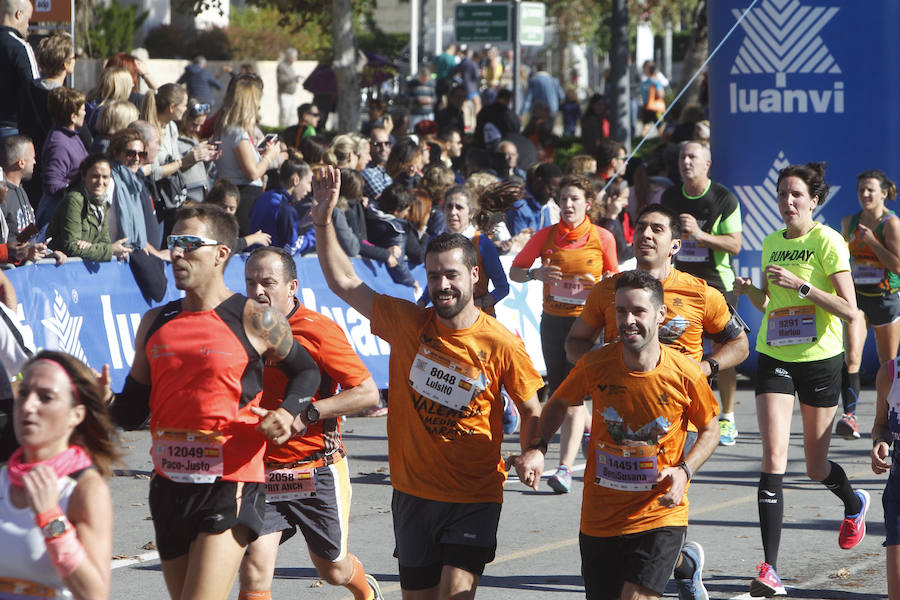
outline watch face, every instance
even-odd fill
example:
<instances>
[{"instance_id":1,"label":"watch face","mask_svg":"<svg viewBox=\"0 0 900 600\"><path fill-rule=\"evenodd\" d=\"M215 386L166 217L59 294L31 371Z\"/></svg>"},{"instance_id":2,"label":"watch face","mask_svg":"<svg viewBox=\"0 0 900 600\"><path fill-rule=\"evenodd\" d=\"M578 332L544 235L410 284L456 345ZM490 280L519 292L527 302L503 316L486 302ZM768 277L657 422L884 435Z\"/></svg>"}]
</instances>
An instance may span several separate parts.
<instances>
[{"instance_id":1,"label":"watch face","mask_svg":"<svg viewBox=\"0 0 900 600\"><path fill-rule=\"evenodd\" d=\"M45 526L45 537L58 537L67 531L67 526L65 520L61 518L57 518L52 521Z\"/></svg>"},{"instance_id":2,"label":"watch face","mask_svg":"<svg viewBox=\"0 0 900 600\"><path fill-rule=\"evenodd\" d=\"M318 410L312 402L307 408L306 415L307 419L310 423L314 423L318 421L320 414Z\"/></svg>"}]
</instances>

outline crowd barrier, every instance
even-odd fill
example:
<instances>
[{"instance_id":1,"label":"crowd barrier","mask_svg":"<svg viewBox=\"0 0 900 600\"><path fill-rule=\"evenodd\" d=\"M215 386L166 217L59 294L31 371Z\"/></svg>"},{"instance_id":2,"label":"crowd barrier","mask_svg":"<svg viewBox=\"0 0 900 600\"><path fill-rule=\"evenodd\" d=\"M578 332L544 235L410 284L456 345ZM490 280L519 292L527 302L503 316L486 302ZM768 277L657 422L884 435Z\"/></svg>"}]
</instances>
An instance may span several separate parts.
<instances>
[{"instance_id":1,"label":"crowd barrier","mask_svg":"<svg viewBox=\"0 0 900 600\"><path fill-rule=\"evenodd\" d=\"M110 364L114 389L120 389L134 356L133 339L142 315L152 307L179 298L181 294L172 281L171 270L167 268L168 288L166 296L161 303L148 302L139 291L128 265L120 262L98 263L86 261L61 265L45 264L30 265L6 271L16 290L19 303L17 312L22 324L24 338L38 348L59 349L73 354L98 370L104 364ZM300 284L299 296L304 305L333 319L344 331L353 348L362 359L380 388L387 388L389 344L371 334L368 319L346 304L328 289L316 256L295 258ZM523 340L536 368L545 373L539 333L543 287L539 283L521 284L510 282L510 294L496 307L497 319ZM380 293L413 300L412 288L394 284L383 265L362 259L352 259L356 270L365 283ZM749 335L751 356L738 370L752 378L755 368L755 343L760 314L743 298L740 313L754 328ZM225 274L226 283L231 290L243 293L245 255L238 255L231 260ZM869 335L864 354L864 370L867 380L873 376L878 364L873 336ZM420 265L411 271L424 288L424 270ZM513 258L502 256L501 262L508 273Z\"/></svg>"},{"instance_id":2,"label":"crowd barrier","mask_svg":"<svg viewBox=\"0 0 900 600\"><path fill-rule=\"evenodd\" d=\"M161 303L148 302L138 289L128 264L117 262L100 263L85 261L61 265L39 264L24 266L4 272L16 288L19 303L17 311L22 323L23 336L37 348L58 349L71 353L98 370L104 364L110 364L114 390L120 390L134 356L134 336L142 316L148 309L181 297L172 280L171 269L167 268L168 288L166 296ZM342 301L328 289L316 257L295 258L300 284L299 296L304 305L333 319L344 331L354 349L366 365L380 388L387 388L389 344L371 334L368 319ZM541 286L511 283L511 293L497 309L498 319L523 339L538 371L544 371L539 332L541 308ZM378 292L413 300L412 288L394 284L383 265L362 259L353 259L356 271L367 284ZM238 255L230 261L225 274L226 283L231 290L243 293L246 256ZM424 270L421 266L412 271L424 288Z\"/></svg>"}]
</instances>

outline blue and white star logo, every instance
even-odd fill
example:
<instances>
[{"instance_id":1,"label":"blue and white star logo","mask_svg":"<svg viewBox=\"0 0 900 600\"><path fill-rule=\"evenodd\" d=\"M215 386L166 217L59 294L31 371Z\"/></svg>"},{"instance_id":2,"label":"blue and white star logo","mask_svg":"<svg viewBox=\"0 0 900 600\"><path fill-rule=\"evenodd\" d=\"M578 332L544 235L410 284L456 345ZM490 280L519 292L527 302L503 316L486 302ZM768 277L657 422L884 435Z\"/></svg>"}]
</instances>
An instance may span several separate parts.
<instances>
[{"instance_id":1,"label":"blue and white star logo","mask_svg":"<svg viewBox=\"0 0 900 600\"><path fill-rule=\"evenodd\" d=\"M736 57L730 74L776 74L776 87L785 87L787 73L818 74L840 74L842 71L819 34L826 24L833 19L839 8L803 6L799 0L764 0L759 7L751 10L740 24L746 35ZM738 20L743 12L733 8L732 13Z\"/></svg>"},{"instance_id":2,"label":"blue and white star logo","mask_svg":"<svg viewBox=\"0 0 900 600\"><path fill-rule=\"evenodd\" d=\"M785 227L779 211L777 196L777 181L779 171L791 164L783 151L779 151L762 183L755 185L734 185L734 192L742 204L743 226L742 239L743 249L761 251L763 239L771 233ZM817 206L812 216L816 221L824 222L824 218L819 216L825 205L841 190L840 186L835 185L830 188L827 198Z\"/></svg>"}]
</instances>

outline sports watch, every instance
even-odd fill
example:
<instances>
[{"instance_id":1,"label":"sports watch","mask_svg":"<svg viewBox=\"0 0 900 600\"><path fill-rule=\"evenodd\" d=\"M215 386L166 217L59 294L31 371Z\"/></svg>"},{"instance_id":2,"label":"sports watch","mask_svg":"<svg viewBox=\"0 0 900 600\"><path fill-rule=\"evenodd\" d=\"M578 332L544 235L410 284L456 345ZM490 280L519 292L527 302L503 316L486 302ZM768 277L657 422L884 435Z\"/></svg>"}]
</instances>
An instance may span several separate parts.
<instances>
[{"instance_id":1,"label":"sports watch","mask_svg":"<svg viewBox=\"0 0 900 600\"><path fill-rule=\"evenodd\" d=\"M809 283L802 282L798 289L798 298L802 299L806 298L811 291L811 287Z\"/></svg>"},{"instance_id":2,"label":"sports watch","mask_svg":"<svg viewBox=\"0 0 900 600\"><path fill-rule=\"evenodd\" d=\"M320 417L320 413L316 407L314 402L310 402L307 406L304 412L304 420L309 424L313 424L317 422Z\"/></svg>"},{"instance_id":3,"label":"sports watch","mask_svg":"<svg viewBox=\"0 0 900 600\"><path fill-rule=\"evenodd\" d=\"M59 517L55 518L46 524L43 528L43 534L46 539L52 539L60 537L66 533L69 529L69 521L64 515Z\"/></svg>"}]
</instances>

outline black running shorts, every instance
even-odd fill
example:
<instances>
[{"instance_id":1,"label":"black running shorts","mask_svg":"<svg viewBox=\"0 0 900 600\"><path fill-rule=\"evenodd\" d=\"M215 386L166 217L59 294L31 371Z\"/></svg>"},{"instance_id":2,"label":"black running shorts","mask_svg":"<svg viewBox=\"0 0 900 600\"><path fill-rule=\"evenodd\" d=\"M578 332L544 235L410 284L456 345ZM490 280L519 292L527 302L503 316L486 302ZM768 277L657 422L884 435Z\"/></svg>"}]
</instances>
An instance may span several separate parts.
<instances>
[{"instance_id":1,"label":"black running shorts","mask_svg":"<svg viewBox=\"0 0 900 600\"><path fill-rule=\"evenodd\" d=\"M181 483L172 481L154 472L150 481L149 503L156 536L156 544L161 560L171 560L187 554L191 544L199 533L220 533L241 525L249 530L249 542L256 539L262 527L265 504L264 484L259 483L236 482L219 480L211 484Z\"/></svg>"},{"instance_id":2,"label":"black running shorts","mask_svg":"<svg viewBox=\"0 0 900 600\"><path fill-rule=\"evenodd\" d=\"M478 503L452 503L429 500L409 495L395 490L393 494L392 507L395 541L394 555L399 561L401 587L408 590L427 589L439 583L442 566L446 565L460 568L480 576L483 572L485 564L493 561L496 549L496 536L502 504L492 502Z\"/></svg>"},{"instance_id":3,"label":"black running shorts","mask_svg":"<svg viewBox=\"0 0 900 600\"><path fill-rule=\"evenodd\" d=\"M626 581L653 591L661 596L664 592L668 581L671 577L686 535L686 527L662 527L647 531L611 537L595 537L579 533L579 540L582 562L582 573L585 585L586 599L591 600L617 600Z\"/></svg>"}]
</instances>

